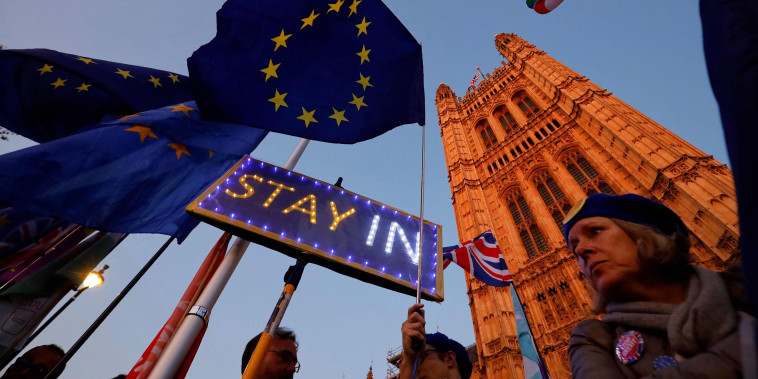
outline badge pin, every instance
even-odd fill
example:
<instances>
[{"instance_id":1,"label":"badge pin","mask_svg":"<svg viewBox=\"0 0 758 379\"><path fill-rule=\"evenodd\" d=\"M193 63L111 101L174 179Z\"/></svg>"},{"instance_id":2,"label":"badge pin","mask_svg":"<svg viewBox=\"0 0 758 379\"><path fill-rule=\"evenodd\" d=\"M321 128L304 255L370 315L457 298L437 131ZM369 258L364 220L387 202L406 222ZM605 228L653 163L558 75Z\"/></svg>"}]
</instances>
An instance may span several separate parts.
<instances>
[{"instance_id":1,"label":"badge pin","mask_svg":"<svg viewBox=\"0 0 758 379\"><path fill-rule=\"evenodd\" d=\"M636 362L642 354L644 350L644 340L642 336L638 331L631 330L622 334L617 341L615 350L618 360L624 364L630 364Z\"/></svg>"}]
</instances>

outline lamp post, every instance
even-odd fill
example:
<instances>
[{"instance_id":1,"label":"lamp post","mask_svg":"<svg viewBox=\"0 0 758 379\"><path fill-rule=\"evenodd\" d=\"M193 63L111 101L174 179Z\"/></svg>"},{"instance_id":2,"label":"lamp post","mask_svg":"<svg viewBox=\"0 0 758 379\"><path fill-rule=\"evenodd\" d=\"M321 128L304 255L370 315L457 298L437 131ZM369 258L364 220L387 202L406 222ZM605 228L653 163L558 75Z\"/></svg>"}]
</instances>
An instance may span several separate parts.
<instances>
[{"instance_id":1,"label":"lamp post","mask_svg":"<svg viewBox=\"0 0 758 379\"><path fill-rule=\"evenodd\" d=\"M102 285L104 281L103 274L109 267L106 263L101 270L90 272L84 280L75 294L42 325L28 338L21 350L30 344L30 342L36 338L42 331L64 311L81 293L90 288Z\"/></svg>"}]
</instances>

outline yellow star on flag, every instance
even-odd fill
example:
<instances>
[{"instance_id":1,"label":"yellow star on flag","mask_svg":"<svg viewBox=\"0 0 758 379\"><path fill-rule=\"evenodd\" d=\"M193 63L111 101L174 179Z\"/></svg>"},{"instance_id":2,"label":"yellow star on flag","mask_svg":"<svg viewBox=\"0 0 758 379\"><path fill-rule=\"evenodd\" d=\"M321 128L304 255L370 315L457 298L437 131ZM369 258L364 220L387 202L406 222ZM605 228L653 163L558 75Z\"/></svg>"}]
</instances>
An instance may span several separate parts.
<instances>
[{"instance_id":1,"label":"yellow star on flag","mask_svg":"<svg viewBox=\"0 0 758 379\"><path fill-rule=\"evenodd\" d=\"M127 131L139 133L141 142L143 143L147 137L158 139L158 137L153 133L151 128L147 126L141 125L136 125L136 123L133 127L125 129L123 130Z\"/></svg>"},{"instance_id":2,"label":"yellow star on flag","mask_svg":"<svg viewBox=\"0 0 758 379\"><path fill-rule=\"evenodd\" d=\"M275 111L278 111L279 107L282 106L288 107L288 106L284 101L284 99L287 94L288 93L280 94L277 89L275 89L275 96L267 101L271 102L275 104Z\"/></svg>"},{"instance_id":3,"label":"yellow star on flag","mask_svg":"<svg viewBox=\"0 0 758 379\"><path fill-rule=\"evenodd\" d=\"M174 142L167 145L176 151L177 159L180 159L181 155L181 154L185 154L189 156L191 156L191 154L187 150L185 145L177 142Z\"/></svg>"},{"instance_id":4,"label":"yellow star on flag","mask_svg":"<svg viewBox=\"0 0 758 379\"><path fill-rule=\"evenodd\" d=\"M48 64L44 64L44 66L36 70L40 72L40 75L44 75L43 74L48 72L52 72L52 69L54 66Z\"/></svg>"},{"instance_id":5,"label":"yellow star on flag","mask_svg":"<svg viewBox=\"0 0 758 379\"><path fill-rule=\"evenodd\" d=\"M337 123L338 127L340 125L341 121L350 121L344 117L344 110L342 111L338 111L334 108L332 108L334 113L333 115L329 116L329 118L335 119Z\"/></svg>"},{"instance_id":6,"label":"yellow star on flag","mask_svg":"<svg viewBox=\"0 0 758 379\"><path fill-rule=\"evenodd\" d=\"M366 106L368 105L363 102L364 97L357 97L353 94L352 93L353 99L353 100L348 103L356 105L358 111L359 111L361 106Z\"/></svg>"},{"instance_id":7,"label":"yellow star on flag","mask_svg":"<svg viewBox=\"0 0 758 379\"><path fill-rule=\"evenodd\" d=\"M134 113L136 114L127 115L120 118L119 120L122 120L134 117L140 115L140 113Z\"/></svg>"},{"instance_id":8,"label":"yellow star on flag","mask_svg":"<svg viewBox=\"0 0 758 379\"><path fill-rule=\"evenodd\" d=\"M359 73L360 77L360 80L356 81L358 83L362 85L365 92L366 88L370 86L373 87L373 85L369 83L370 77L371 76L365 77L361 74L363 73Z\"/></svg>"},{"instance_id":9,"label":"yellow star on flag","mask_svg":"<svg viewBox=\"0 0 758 379\"><path fill-rule=\"evenodd\" d=\"M369 49L368 51L365 47L365 45L363 45L362 50L361 52L356 53L361 59L361 64L365 61L371 62L370 61L368 56L371 50Z\"/></svg>"},{"instance_id":10,"label":"yellow star on flag","mask_svg":"<svg viewBox=\"0 0 758 379\"><path fill-rule=\"evenodd\" d=\"M356 26L358 29L359 30L358 35L359 37L363 32L363 34L367 34L367 27L372 23L370 22L366 22L365 16L360 24L356 24Z\"/></svg>"},{"instance_id":11,"label":"yellow star on flag","mask_svg":"<svg viewBox=\"0 0 758 379\"><path fill-rule=\"evenodd\" d=\"M313 24L314 20L321 14L315 14L315 10L312 10L311 14L307 17L300 20L303 21L303 25L301 26L301 30L306 26L313 26Z\"/></svg>"},{"instance_id":12,"label":"yellow star on flag","mask_svg":"<svg viewBox=\"0 0 758 379\"><path fill-rule=\"evenodd\" d=\"M154 84L154 88L161 87L162 87L161 83L159 78L156 78L151 75L150 74L150 79L147 80Z\"/></svg>"},{"instance_id":13,"label":"yellow star on flag","mask_svg":"<svg viewBox=\"0 0 758 379\"><path fill-rule=\"evenodd\" d=\"M261 70L260 71L266 74L266 78L265 78L264 82L268 80L269 78L273 76L273 77L278 78L277 72L276 71L277 69L280 65L280 63L274 65L271 59L269 61L268 67L265 68Z\"/></svg>"},{"instance_id":14,"label":"yellow star on flag","mask_svg":"<svg viewBox=\"0 0 758 379\"><path fill-rule=\"evenodd\" d=\"M127 79L129 77L133 77L130 73L129 71L121 70L122 69L117 69L117 71L115 73L119 75L122 75L124 79Z\"/></svg>"},{"instance_id":15,"label":"yellow star on flag","mask_svg":"<svg viewBox=\"0 0 758 379\"><path fill-rule=\"evenodd\" d=\"M307 112L305 108L301 106L303 113L302 115L297 117L297 119L303 120L305 123L306 128L308 127L311 122L319 123L318 122L314 117L315 109L313 111Z\"/></svg>"},{"instance_id":16,"label":"yellow star on flag","mask_svg":"<svg viewBox=\"0 0 758 379\"><path fill-rule=\"evenodd\" d=\"M284 31L282 28L281 34L278 36L272 39L276 44L274 51L275 51L281 46L287 47L286 42L286 41L292 34L285 35Z\"/></svg>"},{"instance_id":17,"label":"yellow star on flag","mask_svg":"<svg viewBox=\"0 0 758 379\"><path fill-rule=\"evenodd\" d=\"M344 3L344 0L338 0L336 3L328 4L329 6L329 10L326 12L328 13L332 11L334 11L337 13L339 13L341 7Z\"/></svg>"},{"instance_id":18,"label":"yellow star on flag","mask_svg":"<svg viewBox=\"0 0 758 379\"><path fill-rule=\"evenodd\" d=\"M212 158L214 153L213 150L209 150L209 158Z\"/></svg>"},{"instance_id":19,"label":"yellow star on flag","mask_svg":"<svg viewBox=\"0 0 758 379\"><path fill-rule=\"evenodd\" d=\"M10 221L7 214L4 214L0 216L0 227L7 225Z\"/></svg>"},{"instance_id":20,"label":"yellow star on flag","mask_svg":"<svg viewBox=\"0 0 758 379\"><path fill-rule=\"evenodd\" d=\"M353 0L352 4L349 6L350 12L348 16L349 18L352 14L357 13L357 6L363 1L361 0Z\"/></svg>"},{"instance_id":21,"label":"yellow star on flag","mask_svg":"<svg viewBox=\"0 0 758 379\"><path fill-rule=\"evenodd\" d=\"M92 60L93 59L81 57L77 57L76 59L81 61L88 65L89 64L95 64L97 63Z\"/></svg>"},{"instance_id":22,"label":"yellow star on flag","mask_svg":"<svg viewBox=\"0 0 758 379\"><path fill-rule=\"evenodd\" d=\"M91 86L91 84L87 84L83 83L78 87L76 87L77 92L88 91Z\"/></svg>"},{"instance_id":23,"label":"yellow star on flag","mask_svg":"<svg viewBox=\"0 0 758 379\"><path fill-rule=\"evenodd\" d=\"M63 79L59 78L54 82L50 84L56 88L58 88L64 86L65 86L65 82L69 79Z\"/></svg>"},{"instance_id":24,"label":"yellow star on flag","mask_svg":"<svg viewBox=\"0 0 758 379\"><path fill-rule=\"evenodd\" d=\"M180 104L176 106L170 106L171 109L172 107L172 112L182 112L187 116L189 117L189 111L197 110L195 108L189 107L184 104Z\"/></svg>"},{"instance_id":25,"label":"yellow star on flag","mask_svg":"<svg viewBox=\"0 0 758 379\"><path fill-rule=\"evenodd\" d=\"M172 81L172 83L179 83L180 81L178 75L176 74L170 73L172 74L168 74L168 76Z\"/></svg>"}]
</instances>

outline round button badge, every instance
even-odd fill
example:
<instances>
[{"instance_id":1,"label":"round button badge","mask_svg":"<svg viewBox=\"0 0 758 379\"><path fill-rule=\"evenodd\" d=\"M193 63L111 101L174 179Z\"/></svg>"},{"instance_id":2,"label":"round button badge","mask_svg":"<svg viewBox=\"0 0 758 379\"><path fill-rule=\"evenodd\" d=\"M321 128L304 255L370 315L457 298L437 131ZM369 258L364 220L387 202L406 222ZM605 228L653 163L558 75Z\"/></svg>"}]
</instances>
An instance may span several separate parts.
<instances>
[{"instance_id":1,"label":"round button badge","mask_svg":"<svg viewBox=\"0 0 758 379\"><path fill-rule=\"evenodd\" d=\"M631 330L624 333L618 338L615 349L616 355L619 361L627 365L636 362L642 354L644 350L644 340L642 336L638 331Z\"/></svg>"}]
</instances>

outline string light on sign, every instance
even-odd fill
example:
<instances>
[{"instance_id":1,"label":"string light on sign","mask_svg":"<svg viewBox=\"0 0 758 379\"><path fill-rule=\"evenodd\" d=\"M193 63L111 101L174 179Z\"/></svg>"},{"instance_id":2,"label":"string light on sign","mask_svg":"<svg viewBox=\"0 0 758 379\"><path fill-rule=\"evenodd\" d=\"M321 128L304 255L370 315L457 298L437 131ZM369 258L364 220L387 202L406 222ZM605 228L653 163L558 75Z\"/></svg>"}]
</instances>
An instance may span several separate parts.
<instances>
[{"instance_id":1,"label":"string light on sign","mask_svg":"<svg viewBox=\"0 0 758 379\"><path fill-rule=\"evenodd\" d=\"M419 228L422 224L410 214L327 183L284 169L246 158L215 183L196 203L202 210L220 216L219 223L227 223L248 233L258 234L285 246L290 246L306 253L319 255L328 262L348 266L349 270L340 272L352 276L359 272L380 277L384 280L415 289L419 284L427 295L438 285L441 276L436 275L438 227L430 222L424 221L423 244ZM425 274L420 279L415 277L422 253Z\"/></svg>"},{"instance_id":2,"label":"string light on sign","mask_svg":"<svg viewBox=\"0 0 758 379\"><path fill-rule=\"evenodd\" d=\"M344 219L353 214L356 212L355 208L352 208L348 211L342 214L339 214L336 207L335 203L332 201L330 201L330 205L334 220L332 224L330 226L330 230L335 231L340 221L344 220Z\"/></svg>"}]
</instances>

